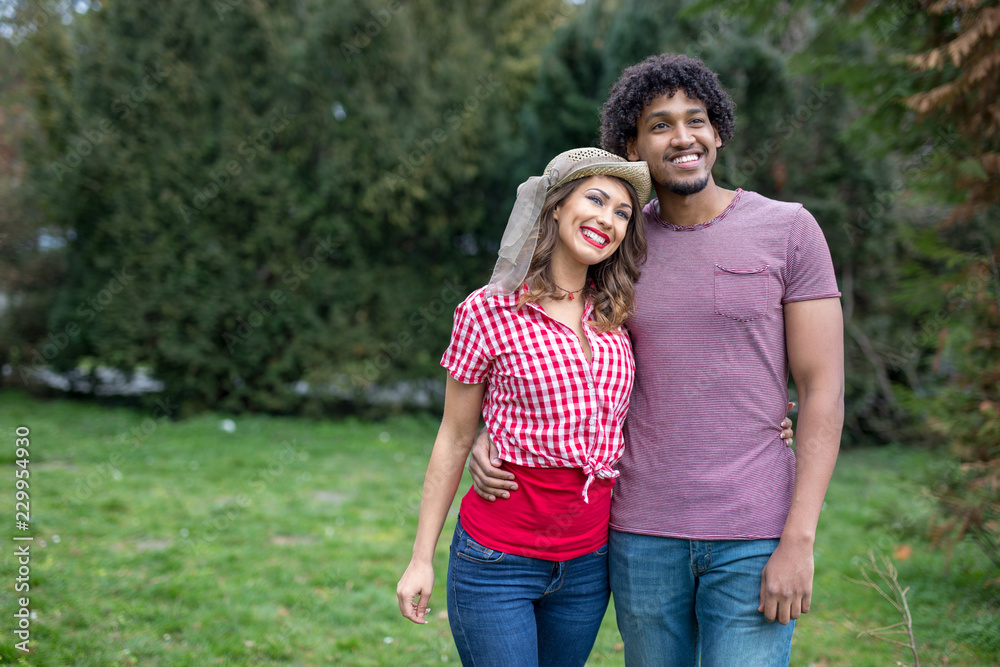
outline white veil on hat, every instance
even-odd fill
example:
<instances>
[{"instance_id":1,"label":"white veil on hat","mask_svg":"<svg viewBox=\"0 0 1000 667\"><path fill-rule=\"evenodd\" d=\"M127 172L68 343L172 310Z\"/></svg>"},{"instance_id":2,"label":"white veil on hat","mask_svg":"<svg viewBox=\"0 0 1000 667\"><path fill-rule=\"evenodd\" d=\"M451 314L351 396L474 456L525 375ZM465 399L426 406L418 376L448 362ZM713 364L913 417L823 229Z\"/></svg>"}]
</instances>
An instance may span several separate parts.
<instances>
[{"instance_id":1,"label":"white veil on hat","mask_svg":"<svg viewBox=\"0 0 1000 667\"><path fill-rule=\"evenodd\" d=\"M631 162L601 149L588 147L573 149L557 155L547 166L542 176L532 176L518 187L516 200L503 235L494 272L484 294L488 296L513 294L521 287L527 274L537 243L540 217L546 196L551 190L570 181L594 175L608 175L622 178L633 185L643 205L648 200L652 187L647 164L643 162Z\"/></svg>"}]
</instances>

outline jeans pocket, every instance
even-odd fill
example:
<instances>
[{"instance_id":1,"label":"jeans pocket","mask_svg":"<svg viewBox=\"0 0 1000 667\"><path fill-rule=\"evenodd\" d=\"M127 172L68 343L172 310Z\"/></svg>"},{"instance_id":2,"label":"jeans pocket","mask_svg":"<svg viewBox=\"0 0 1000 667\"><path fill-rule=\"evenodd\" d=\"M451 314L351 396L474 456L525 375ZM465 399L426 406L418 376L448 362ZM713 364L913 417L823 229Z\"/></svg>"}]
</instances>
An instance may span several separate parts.
<instances>
[{"instance_id":1,"label":"jeans pocket","mask_svg":"<svg viewBox=\"0 0 1000 667\"><path fill-rule=\"evenodd\" d=\"M601 547L593 553L594 556L599 557L607 557L609 548L609 544L607 543Z\"/></svg>"},{"instance_id":2,"label":"jeans pocket","mask_svg":"<svg viewBox=\"0 0 1000 667\"><path fill-rule=\"evenodd\" d=\"M480 563L496 563L501 561L506 555L505 553L497 550L491 549L479 543L463 531L456 553L457 557L467 560Z\"/></svg>"},{"instance_id":3,"label":"jeans pocket","mask_svg":"<svg viewBox=\"0 0 1000 667\"><path fill-rule=\"evenodd\" d=\"M729 268L716 263L714 289L716 313L737 321L748 322L756 319L765 314L768 304L770 278L769 265L752 268Z\"/></svg>"}]
</instances>

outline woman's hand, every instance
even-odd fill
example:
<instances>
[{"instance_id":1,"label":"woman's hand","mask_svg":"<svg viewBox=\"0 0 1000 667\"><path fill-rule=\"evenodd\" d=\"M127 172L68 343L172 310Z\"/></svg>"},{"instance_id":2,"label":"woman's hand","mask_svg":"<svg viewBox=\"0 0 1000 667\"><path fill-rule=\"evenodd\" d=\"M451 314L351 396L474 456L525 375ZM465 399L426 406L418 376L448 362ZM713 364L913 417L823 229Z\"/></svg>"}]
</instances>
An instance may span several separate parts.
<instances>
[{"instance_id":1,"label":"woman's hand","mask_svg":"<svg viewBox=\"0 0 1000 667\"><path fill-rule=\"evenodd\" d=\"M397 585L397 597L400 610L404 617L417 624L426 624L425 615L432 610L427 607L434 584L434 573L432 564L419 564L412 560Z\"/></svg>"}]
</instances>

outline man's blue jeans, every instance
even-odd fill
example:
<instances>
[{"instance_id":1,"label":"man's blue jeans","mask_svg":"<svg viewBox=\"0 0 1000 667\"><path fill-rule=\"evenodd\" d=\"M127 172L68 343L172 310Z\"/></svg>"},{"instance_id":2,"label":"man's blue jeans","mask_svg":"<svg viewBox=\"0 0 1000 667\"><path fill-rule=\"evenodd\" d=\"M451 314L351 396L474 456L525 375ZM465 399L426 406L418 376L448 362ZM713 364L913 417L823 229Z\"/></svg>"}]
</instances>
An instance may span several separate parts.
<instances>
[{"instance_id":1,"label":"man's blue jeans","mask_svg":"<svg viewBox=\"0 0 1000 667\"><path fill-rule=\"evenodd\" d=\"M761 573L779 540L735 540L701 541L634 534L611 530L610 545L610 578L619 629L624 641L626 666L635 667L672 666L697 666L708 667L783 667L789 664L793 624L769 623L757 609L760 601Z\"/></svg>"},{"instance_id":2,"label":"man's blue jeans","mask_svg":"<svg viewBox=\"0 0 1000 667\"><path fill-rule=\"evenodd\" d=\"M447 585L447 601L449 622L463 665L481 667L530 667L581 666L585 664L605 614L609 598L607 545L595 552L567 561L555 562L503 553L483 546L465 533L459 521L451 544Z\"/></svg>"}]
</instances>

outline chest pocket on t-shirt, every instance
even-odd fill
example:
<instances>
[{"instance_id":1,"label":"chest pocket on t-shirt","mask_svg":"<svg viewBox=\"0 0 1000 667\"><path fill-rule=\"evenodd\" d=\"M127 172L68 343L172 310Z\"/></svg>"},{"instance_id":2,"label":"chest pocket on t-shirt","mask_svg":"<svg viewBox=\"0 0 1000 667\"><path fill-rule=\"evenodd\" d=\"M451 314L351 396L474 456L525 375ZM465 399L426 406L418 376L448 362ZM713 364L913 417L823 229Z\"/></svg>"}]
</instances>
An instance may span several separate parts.
<instances>
[{"instance_id":1,"label":"chest pocket on t-shirt","mask_svg":"<svg viewBox=\"0 0 1000 667\"><path fill-rule=\"evenodd\" d=\"M764 315L767 309L770 278L769 265L751 268L733 268L716 264L714 280L715 313L739 321L752 321Z\"/></svg>"}]
</instances>

